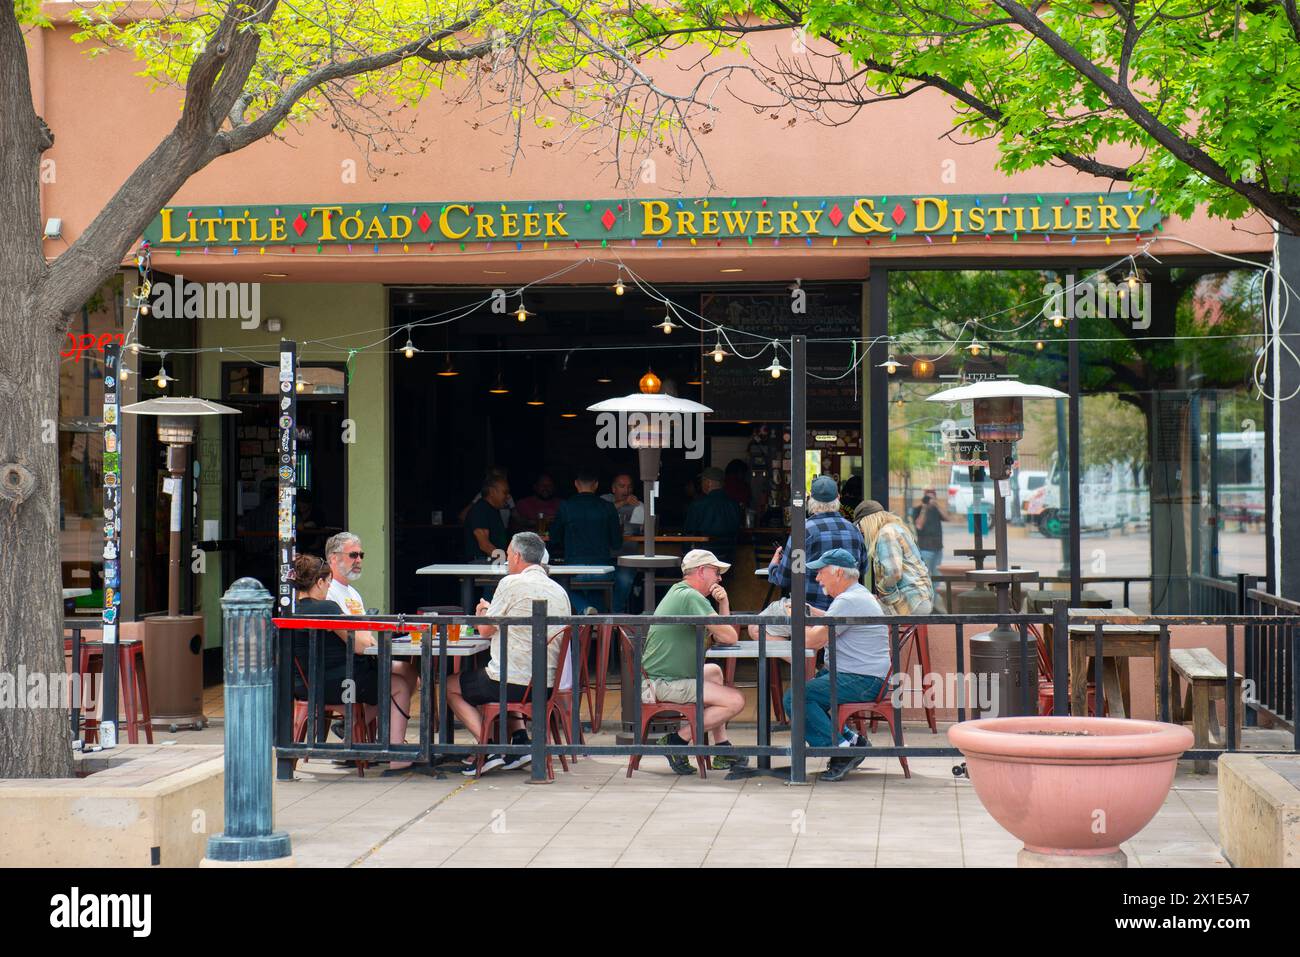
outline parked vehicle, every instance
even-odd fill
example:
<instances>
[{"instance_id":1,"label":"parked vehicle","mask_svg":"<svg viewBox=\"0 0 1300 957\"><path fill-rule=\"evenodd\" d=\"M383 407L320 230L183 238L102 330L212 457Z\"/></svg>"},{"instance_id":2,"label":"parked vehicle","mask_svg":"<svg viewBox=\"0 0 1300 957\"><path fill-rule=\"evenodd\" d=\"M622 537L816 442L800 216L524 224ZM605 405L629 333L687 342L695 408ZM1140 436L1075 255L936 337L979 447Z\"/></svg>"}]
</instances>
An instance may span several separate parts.
<instances>
[{"instance_id":1,"label":"parked vehicle","mask_svg":"<svg viewBox=\"0 0 1300 957\"><path fill-rule=\"evenodd\" d=\"M1138 483L1130 462L1113 461L1103 465L1093 465L1085 469L1080 489L1080 507L1084 519L1080 526L1084 530L1103 530L1148 521L1150 516L1150 500L1149 489L1144 473ZM1028 497L1024 504L1025 518L1047 537L1060 537L1068 532L1068 497L1062 505L1058 458L1054 455L1045 480Z\"/></svg>"},{"instance_id":2,"label":"parked vehicle","mask_svg":"<svg viewBox=\"0 0 1300 957\"><path fill-rule=\"evenodd\" d=\"M948 491L948 513L952 515L966 515L976 501L976 486L978 486L980 507L976 511L991 515L994 495L991 481L987 480L972 485L968 466L952 466ZM1018 493L1020 515L1025 515L1025 505L1032 493L1046 482L1048 475L1047 471L1014 469L1013 475ZM1007 498L1004 505L1006 518L1011 522L1017 517L1015 496Z\"/></svg>"}]
</instances>

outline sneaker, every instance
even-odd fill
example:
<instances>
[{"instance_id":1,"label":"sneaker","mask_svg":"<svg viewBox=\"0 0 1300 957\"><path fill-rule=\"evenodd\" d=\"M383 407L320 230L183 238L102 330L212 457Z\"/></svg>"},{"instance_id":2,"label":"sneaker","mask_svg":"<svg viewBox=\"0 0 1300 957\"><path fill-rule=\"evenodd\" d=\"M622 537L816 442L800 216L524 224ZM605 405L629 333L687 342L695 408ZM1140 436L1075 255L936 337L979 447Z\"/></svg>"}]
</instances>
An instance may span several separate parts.
<instances>
[{"instance_id":1,"label":"sneaker","mask_svg":"<svg viewBox=\"0 0 1300 957\"><path fill-rule=\"evenodd\" d=\"M862 764L865 759L865 755L842 758L836 757L831 759L827 770L821 774L819 780L831 782L837 782L842 780L853 770Z\"/></svg>"},{"instance_id":2,"label":"sneaker","mask_svg":"<svg viewBox=\"0 0 1300 957\"><path fill-rule=\"evenodd\" d=\"M716 770L729 770L735 767L743 767L747 765L747 758L742 756L724 755L714 755L711 759L710 768ZM725 742L717 742L717 744L725 746L730 746L730 741Z\"/></svg>"},{"instance_id":3,"label":"sneaker","mask_svg":"<svg viewBox=\"0 0 1300 957\"><path fill-rule=\"evenodd\" d=\"M671 770L680 775L690 775L695 773L695 769L692 766L690 758L684 755L666 755ZM665 734L655 742L659 745L670 746L669 734Z\"/></svg>"},{"instance_id":4,"label":"sneaker","mask_svg":"<svg viewBox=\"0 0 1300 957\"><path fill-rule=\"evenodd\" d=\"M506 757L500 754L489 754L485 759L482 768L482 772L486 773L499 767L503 766L506 762ZM476 764L471 764L462 771L462 774L467 777L475 777L477 772Z\"/></svg>"},{"instance_id":5,"label":"sneaker","mask_svg":"<svg viewBox=\"0 0 1300 957\"><path fill-rule=\"evenodd\" d=\"M341 740L345 740L345 726L343 720L335 720L330 726L330 731Z\"/></svg>"},{"instance_id":6,"label":"sneaker","mask_svg":"<svg viewBox=\"0 0 1300 957\"><path fill-rule=\"evenodd\" d=\"M531 753L523 753L525 754L506 756L502 765L502 770L512 770L523 767L531 763L532 759ZM526 732L521 730L512 735L511 745L527 745L531 742Z\"/></svg>"}]
</instances>

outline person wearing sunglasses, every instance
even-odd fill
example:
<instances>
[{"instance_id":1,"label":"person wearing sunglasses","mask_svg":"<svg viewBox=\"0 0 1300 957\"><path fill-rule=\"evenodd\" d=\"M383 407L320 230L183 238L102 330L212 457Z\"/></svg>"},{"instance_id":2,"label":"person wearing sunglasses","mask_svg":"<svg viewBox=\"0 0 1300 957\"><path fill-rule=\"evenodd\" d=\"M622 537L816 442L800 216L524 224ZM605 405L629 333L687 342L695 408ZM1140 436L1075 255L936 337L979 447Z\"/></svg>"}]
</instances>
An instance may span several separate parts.
<instances>
[{"instance_id":1,"label":"person wearing sunglasses","mask_svg":"<svg viewBox=\"0 0 1300 957\"><path fill-rule=\"evenodd\" d=\"M366 615L365 603L352 583L361 577L364 554L360 539L351 532L339 532L326 542L326 556L331 574L331 581L326 598L338 605L348 615ZM401 743L405 741L411 702L417 685L418 673L415 663L407 660L394 660L392 664L390 743ZM413 769L410 762L392 763L384 774L402 774Z\"/></svg>"}]
</instances>

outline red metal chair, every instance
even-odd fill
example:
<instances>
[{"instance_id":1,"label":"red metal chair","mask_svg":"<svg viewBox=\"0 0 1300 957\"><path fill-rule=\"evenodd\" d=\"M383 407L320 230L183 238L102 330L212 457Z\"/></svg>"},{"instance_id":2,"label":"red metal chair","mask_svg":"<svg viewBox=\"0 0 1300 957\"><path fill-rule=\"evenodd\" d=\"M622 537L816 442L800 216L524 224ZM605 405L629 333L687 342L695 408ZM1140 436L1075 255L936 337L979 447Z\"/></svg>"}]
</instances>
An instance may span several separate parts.
<instances>
[{"instance_id":1,"label":"red metal chair","mask_svg":"<svg viewBox=\"0 0 1300 957\"><path fill-rule=\"evenodd\" d=\"M367 722L365 718L364 704L355 702L350 705L353 717L353 743L373 743L377 732L377 721ZM305 741L307 725L310 715L307 700L295 698L293 718L293 743L301 743ZM350 706L340 703L326 703L323 710L323 720L327 729L334 720L344 720L343 708ZM294 665L306 688L308 683L300 662L295 657ZM358 777L364 777L364 772L369 762L357 761ZM310 759L303 757L304 764ZM293 763L296 768L296 758Z\"/></svg>"},{"instance_id":2,"label":"red metal chair","mask_svg":"<svg viewBox=\"0 0 1300 957\"><path fill-rule=\"evenodd\" d=\"M1042 632L1035 624L1029 624L1027 629L1035 636L1039 676L1038 689L1038 714L1041 716L1053 714L1055 689L1052 661ZM1088 714L1096 715L1096 688L1094 680L1087 683L1087 702L1086 709ZM1103 716L1108 713L1107 703L1103 695L1102 708Z\"/></svg>"},{"instance_id":3,"label":"red metal chair","mask_svg":"<svg viewBox=\"0 0 1300 957\"><path fill-rule=\"evenodd\" d=\"M139 639L125 639L118 642L118 670L128 742L134 744L139 743L139 730L142 724L147 743L153 744L152 730L143 644ZM102 673L103 661L103 642L82 642L78 671L82 675ZM86 717L83 724L86 743L94 743L98 738L99 719ZM65 652L71 653L71 639L65 639Z\"/></svg>"},{"instance_id":4,"label":"red metal chair","mask_svg":"<svg viewBox=\"0 0 1300 957\"><path fill-rule=\"evenodd\" d=\"M641 707L641 725L638 741L644 743L650 725L655 717L667 714L678 716L686 723L691 732L692 741L707 744L707 734L701 735L696 722L696 709L694 704L687 704L655 701L647 703L643 699ZM619 628L622 651L628 661L634 660L631 640L623 629ZM627 775L629 779L635 770L639 769L641 755L634 754L629 756ZM701 778L707 778L707 758L701 755L696 757ZM646 677L643 667L641 673L642 680Z\"/></svg>"},{"instance_id":5,"label":"red metal chair","mask_svg":"<svg viewBox=\"0 0 1300 957\"><path fill-rule=\"evenodd\" d=\"M851 718L859 734L865 736L863 725L864 717L871 720L873 729L877 720L884 720L891 731L891 742L894 738L895 722L899 721L897 741L902 742L901 717L890 700L890 682L887 678L876 700L869 702L859 702L839 703L835 729L842 728ZM906 778L910 778L910 771L906 757L900 755L899 760Z\"/></svg>"},{"instance_id":6,"label":"red metal chair","mask_svg":"<svg viewBox=\"0 0 1300 957\"><path fill-rule=\"evenodd\" d=\"M572 744L571 714L573 689L558 691L559 680L565 666L571 638L571 627L565 627L561 633L556 672L556 689L549 696L545 704L546 715L545 732L550 740L561 743L561 735L567 736L567 743ZM490 733L500 716L501 706L497 701L479 706L481 720L479 743L486 744ZM512 714L531 721L533 714L533 685L531 679L525 690L525 700L521 702L506 702L505 709L507 715ZM481 776L486 753L479 753L476 759L476 778ZM552 756L548 753L546 757L547 778L553 780L554 776ZM567 757L561 753L560 760L566 774L569 770Z\"/></svg>"},{"instance_id":7,"label":"red metal chair","mask_svg":"<svg viewBox=\"0 0 1300 957\"><path fill-rule=\"evenodd\" d=\"M581 658L581 693L585 698L588 706L590 721L593 733L599 732L603 721L603 713L606 696L609 660L614 626L610 625L595 626L597 646L596 678L594 684L590 680L588 661L589 655L590 632L593 626L581 626L589 631L587 641L582 645Z\"/></svg>"},{"instance_id":8,"label":"red metal chair","mask_svg":"<svg viewBox=\"0 0 1300 957\"><path fill-rule=\"evenodd\" d=\"M900 654L906 652L901 671L906 673L912 650L916 649L922 671L923 693L929 690L933 683L928 638L928 626L923 624L900 627ZM928 725L932 734L937 734L936 708L932 705L923 707Z\"/></svg>"}]
</instances>

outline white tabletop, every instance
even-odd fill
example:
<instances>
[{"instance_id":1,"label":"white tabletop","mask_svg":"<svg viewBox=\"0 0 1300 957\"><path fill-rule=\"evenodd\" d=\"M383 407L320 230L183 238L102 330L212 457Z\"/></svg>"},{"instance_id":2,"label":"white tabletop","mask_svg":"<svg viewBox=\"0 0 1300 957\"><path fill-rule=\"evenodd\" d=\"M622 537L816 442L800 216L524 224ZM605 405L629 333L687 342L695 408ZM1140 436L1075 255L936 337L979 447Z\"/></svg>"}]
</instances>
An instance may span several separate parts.
<instances>
[{"instance_id":1,"label":"white tabletop","mask_svg":"<svg viewBox=\"0 0 1300 957\"><path fill-rule=\"evenodd\" d=\"M88 596L93 592L88 588L62 588L63 596L64 600L80 597Z\"/></svg>"},{"instance_id":2,"label":"white tabletop","mask_svg":"<svg viewBox=\"0 0 1300 957\"><path fill-rule=\"evenodd\" d=\"M755 640L742 639L734 644L715 644L706 651L706 658L757 658L759 654L759 642ZM779 657L789 658L792 654L792 644L791 640L770 639L766 640L766 650L768 658ZM805 657L812 658L816 656L816 650L805 648Z\"/></svg>"},{"instance_id":3,"label":"white tabletop","mask_svg":"<svg viewBox=\"0 0 1300 957\"><path fill-rule=\"evenodd\" d=\"M477 564L473 563L433 564L419 568L415 574L464 577L471 576L495 576L502 577L509 573L506 565ZM553 564L545 566L549 576L566 575L573 576L607 574L615 571L615 567L610 565L581 565Z\"/></svg>"},{"instance_id":4,"label":"white tabletop","mask_svg":"<svg viewBox=\"0 0 1300 957\"><path fill-rule=\"evenodd\" d=\"M448 641L447 652L448 657L456 657L469 656L489 649L491 641L481 638L464 638L455 642ZM391 644L391 654L396 657L420 657L422 653L422 642L394 639ZM363 650L364 655L378 655L378 645L372 645ZM438 654L439 642L435 636L431 644L434 657Z\"/></svg>"},{"instance_id":5,"label":"white tabletop","mask_svg":"<svg viewBox=\"0 0 1300 957\"><path fill-rule=\"evenodd\" d=\"M770 566L763 566L765 567L755 569L754 574L755 576L765 578L769 577L769 570Z\"/></svg>"}]
</instances>

